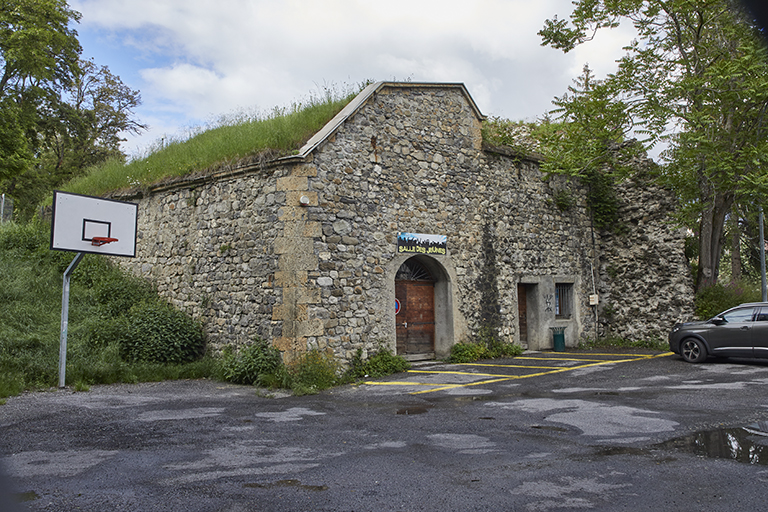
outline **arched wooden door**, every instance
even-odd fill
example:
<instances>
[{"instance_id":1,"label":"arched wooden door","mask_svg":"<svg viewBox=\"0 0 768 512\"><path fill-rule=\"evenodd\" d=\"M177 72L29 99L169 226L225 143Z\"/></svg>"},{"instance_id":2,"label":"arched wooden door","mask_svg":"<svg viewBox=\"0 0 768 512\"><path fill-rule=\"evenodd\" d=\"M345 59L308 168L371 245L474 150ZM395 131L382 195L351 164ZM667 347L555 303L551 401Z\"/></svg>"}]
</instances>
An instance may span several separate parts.
<instances>
[{"instance_id":1,"label":"arched wooden door","mask_svg":"<svg viewBox=\"0 0 768 512\"><path fill-rule=\"evenodd\" d=\"M412 258L402 264L396 275L395 282L395 294L399 305L396 317L396 323L397 355L429 354L434 353L435 313L435 305L434 280L428 270L417 261Z\"/></svg>"}]
</instances>

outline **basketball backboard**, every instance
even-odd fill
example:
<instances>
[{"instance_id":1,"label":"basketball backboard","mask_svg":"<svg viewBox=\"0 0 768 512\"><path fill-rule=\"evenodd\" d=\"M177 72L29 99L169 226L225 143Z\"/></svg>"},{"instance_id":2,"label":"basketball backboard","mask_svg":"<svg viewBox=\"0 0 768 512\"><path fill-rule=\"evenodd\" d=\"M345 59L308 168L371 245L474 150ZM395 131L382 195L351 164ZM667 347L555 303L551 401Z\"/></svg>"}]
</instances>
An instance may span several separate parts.
<instances>
[{"instance_id":1,"label":"basketball backboard","mask_svg":"<svg viewBox=\"0 0 768 512\"><path fill-rule=\"evenodd\" d=\"M131 257L136 257L137 214L138 208L137 204L58 191L54 191L51 239L51 249L58 250Z\"/></svg>"}]
</instances>

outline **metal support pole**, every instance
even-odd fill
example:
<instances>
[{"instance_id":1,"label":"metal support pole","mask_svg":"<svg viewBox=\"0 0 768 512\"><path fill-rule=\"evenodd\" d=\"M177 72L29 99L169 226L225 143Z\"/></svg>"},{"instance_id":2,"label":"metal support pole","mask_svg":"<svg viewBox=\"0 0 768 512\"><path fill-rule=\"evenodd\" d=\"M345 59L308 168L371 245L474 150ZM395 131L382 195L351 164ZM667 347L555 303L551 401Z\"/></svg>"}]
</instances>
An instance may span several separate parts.
<instances>
[{"instance_id":1,"label":"metal support pole","mask_svg":"<svg viewBox=\"0 0 768 512\"><path fill-rule=\"evenodd\" d=\"M60 342L59 365L59 388L65 388L66 361L67 343L68 320L70 281L71 275L74 271L84 256L84 253L77 253L77 254L64 273L63 282L61 320Z\"/></svg>"},{"instance_id":2,"label":"metal support pole","mask_svg":"<svg viewBox=\"0 0 768 512\"><path fill-rule=\"evenodd\" d=\"M766 270L765 249L764 226L764 215L762 207L760 205L759 216L760 257L761 271L761 278L762 302L768 302L768 289L766 283Z\"/></svg>"}]
</instances>

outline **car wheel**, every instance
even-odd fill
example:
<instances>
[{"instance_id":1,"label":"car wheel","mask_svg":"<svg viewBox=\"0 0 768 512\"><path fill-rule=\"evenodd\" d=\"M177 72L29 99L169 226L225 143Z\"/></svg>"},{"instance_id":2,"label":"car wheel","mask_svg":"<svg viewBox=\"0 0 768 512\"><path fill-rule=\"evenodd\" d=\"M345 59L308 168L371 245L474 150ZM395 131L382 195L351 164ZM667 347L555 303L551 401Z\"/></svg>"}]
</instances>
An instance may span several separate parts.
<instances>
[{"instance_id":1,"label":"car wheel","mask_svg":"<svg viewBox=\"0 0 768 512\"><path fill-rule=\"evenodd\" d=\"M684 360L690 363L699 363L704 361L707 356L706 348L702 342L693 338L687 338L682 341L680 350L680 354Z\"/></svg>"}]
</instances>

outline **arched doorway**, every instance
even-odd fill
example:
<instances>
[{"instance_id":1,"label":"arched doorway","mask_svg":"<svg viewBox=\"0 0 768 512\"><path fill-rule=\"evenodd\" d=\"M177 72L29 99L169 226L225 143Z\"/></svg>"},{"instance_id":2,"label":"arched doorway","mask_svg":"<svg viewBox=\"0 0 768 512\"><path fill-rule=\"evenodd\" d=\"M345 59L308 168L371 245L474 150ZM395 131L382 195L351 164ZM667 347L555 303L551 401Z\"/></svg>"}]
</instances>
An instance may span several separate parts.
<instances>
[{"instance_id":1,"label":"arched doorway","mask_svg":"<svg viewBox=\"0 0 768 512\"><path fill-rule=\"evenodd\" d=\"M429 269L415 258L410 258L403 263L398 270L395 277L395 295L397 303L396 322L396 351L398 355L407 356L413 356L434 357L435 349L435 279Z\"/></svg>"}]
</instances>

